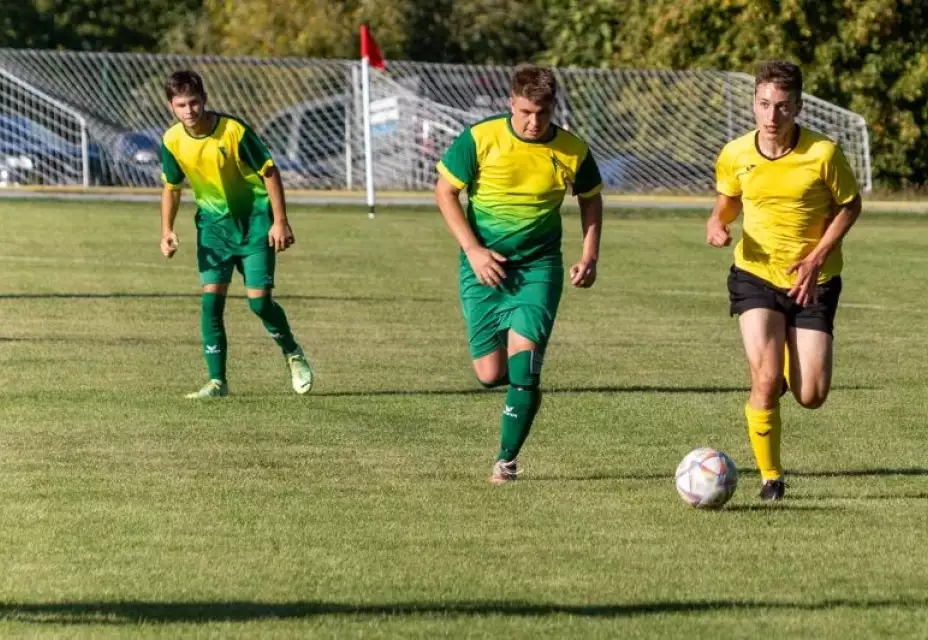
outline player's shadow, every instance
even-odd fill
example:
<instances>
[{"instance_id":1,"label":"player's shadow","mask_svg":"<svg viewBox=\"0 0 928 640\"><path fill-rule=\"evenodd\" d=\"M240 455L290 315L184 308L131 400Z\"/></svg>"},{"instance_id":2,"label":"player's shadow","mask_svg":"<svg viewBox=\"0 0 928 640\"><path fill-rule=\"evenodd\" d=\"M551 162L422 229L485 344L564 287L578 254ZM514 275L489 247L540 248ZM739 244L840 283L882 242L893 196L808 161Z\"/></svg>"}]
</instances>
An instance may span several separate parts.
<instances>
[{"instance_id":1,"label":"player's shadow","mask_svg":"<svg viewBox=\"0 0 928 640\"><path fill-rule=\"evenodd\" d=\"M156 292L136 292L80 293L58 292L47 293L0 293L0 300L113 300L142 299L182 299L193 298L200 299L200 292L180 293ZM413 296L339 295L335 296L319 295L301 295L275 294L275 298L279 300L295 300L349 302L447 302L446 298L435 297ZM245 300L246 296L242 294L232 294L227 298Z\"/></svg>"},{"instance_id":2,"label":"player's shadow","mask_svg":"<svg viewBox=\"0 0 928 640\"><path fill-rule=\"evenodd\" d=\"M786 470L787 485L790 477L825 478L882 477L889 476L928 476L928 468L916 467L894 468L877 467L871 468L836 470ZM640 472L614 472L606 471L575 474L558 474L526 475L524 480L533 482L556 481L605 481L618 480L665 481L669 483L673 483L673 476L668 473ZM738 469L738 476L754 478L759 476L758 470L753 468Z\"/></svg>"},{"instance_id":3,"label":"player's shadow","mask_svg":"<svg viewBox=\"0 0 928 640\"><path fill-rule=\"evenodd\" d=\"M642 393L719 394L740 392L745 393L749 391L747 387L735 386L683 386L679 387L654 385L580 385L541 389L545 395L598 394ZM336 391L315 393L312 395L332 397L402 396L465 396L495 394L504 394L506 390L505 386L493 389L475 388L459 389L385 389L358 391Z\"/></svg>"},{"instance_id":4,"label":"player's shadow","mask_svg":"<svg viewBox=\"0 0 928 640\"><path fill-rule=\"evenodd\" d=\"M746 386L707 386L627 385L577 385L579 386L542 387L543 393L547 396L582 394L599 394L603 395L644 393L667 394L713 394L748 393L751 389ZM416 396L473 396L489 394L505 394L506 386L492 389L478 388L456 389L385 389L342 391L326 391L314 392L313 396L338 397ZM836 391L849 390L874 390L878 387L853 385L839 385L832 388Z\"/></svg>"},{"instance_id":5,"label":"player's shadow","mask_svg":"<svg viewBox=\"0 0 928 640\"><path fill-rule=\"evenodd\" d=\"M688 600L648 602L625 604L597 604L585 605L507 601L402 602L394 603L347 603L316 601L272 602L237 601L219 602L176 602L134 601L114 602L0 603L0 620L44 624L101 625L176 624L259 621L263 620L306 619L327 616L342 616L354 618L386 618L431 616L473 618L502 616L536 618L560 615L590 618L617 618L674 613L695 614L753 610L819 611L839 609L920 609L928 607L928 600L921 598L881 599L851 599L847 598L807 602L769 599L759 600Z\"/></svg>"}]
</instances>

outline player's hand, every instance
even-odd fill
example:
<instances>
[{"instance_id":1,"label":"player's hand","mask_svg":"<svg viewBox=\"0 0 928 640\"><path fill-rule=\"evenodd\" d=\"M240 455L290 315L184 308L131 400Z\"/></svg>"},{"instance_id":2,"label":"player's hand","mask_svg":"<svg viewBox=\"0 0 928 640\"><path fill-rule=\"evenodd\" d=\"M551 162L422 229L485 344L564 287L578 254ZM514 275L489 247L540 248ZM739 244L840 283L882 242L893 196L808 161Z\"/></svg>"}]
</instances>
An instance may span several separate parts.
<instances>
[{"instance_id":1,"label":"player's hand","mask_svg":"<svg viewBox=\"0 0 928 640\"><path fill-rule=\"evenodd\" d=\"M499 286L506 277L506 273L502 264L506 262L506 258L495 251L479 246L464 252L479 282L484 285L495 287Z\"/></svg>"},{"instance_id":2,"label":"player's hand","mask_svg":"<svg viewBox=\"0 0 928 640\"><path fill-rule=\"evenodd\" d=\"M161 251L164 256L169 259L175 254L179 246L179 241L177 236L173 231L162 235L160 246Z\"/></svg>"},{"instance_id":3,"label":"player's hand","mask_svg":"<svg viewBox=\"0 0 928 640\"><path fill-rule=\"evenodd\" d=\"M822 262L812 255L791 265L787 270L788 275L796 273L796 280L788 295L796 300L797 304L804 307L818 302L818 293L817 284Z\"/></svg>"},{"instance_id":4,"label":"player's hand","mask_svg":"<svg viewBox=\"0 0 928 640\"><path fill-rule=\"evenodd\" d=\"M732 242L729 227L721 223L718 219L713 216L707 223L706 227L707 239L707 243L711 246L719 248L728 246Z\"/></svg>"},{"instance_id":5,"label":"player's hand","mask_svg":"<svg viewBox=\"0 0 928 640\"><path fill-rule=\"evenodd\" d=\"M597 275L597 261L592 259L581 259L579 262L570 267L569 272L570 281L573 286L580 288L589 288L595 283Z\"/></svg>"},{"instance_id":6,"label":"player's hand","mask_svg":"<svg viewBox=\"0 0 928 640\"><path fill-rule=\"evenodd\" d=\"M268 234L268 245L273 248L277 252L282 252L294 244L295 238L289 223L281 223L275 222L272 226Z\"/></svg>"}]
</instances>

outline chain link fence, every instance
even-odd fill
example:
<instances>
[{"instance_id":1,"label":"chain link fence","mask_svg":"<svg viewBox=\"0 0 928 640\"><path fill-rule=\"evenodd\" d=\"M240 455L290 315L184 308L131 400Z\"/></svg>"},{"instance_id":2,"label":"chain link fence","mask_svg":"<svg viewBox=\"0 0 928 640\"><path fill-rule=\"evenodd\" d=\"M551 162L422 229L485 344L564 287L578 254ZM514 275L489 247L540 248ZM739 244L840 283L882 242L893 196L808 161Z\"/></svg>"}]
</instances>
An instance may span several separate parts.
<instances>
[{"instance_id":1,"label":"chain link fence","mask_svg":"<svg viewBox=\"0 0 928 640\"><path fill-rule=\"evenodd\" d=\"M339 60L230 58L224 57L64 52L0 49L0 163L27 164L22 158L33 160L32 169L17 171L11 183L158 186L160 134L172 123L161 86L173 70L192 69L204 75L211 107L246 119L267 143L290 188L361 190L364 186L360 62ZM704 193L713 191L715 158L725 142L753 128L753 78L745 74L710 71L673 71L557 69L560 91L555 120L590 143L601 169L607 191L625 193ZM377 189L425 191L434 185L436 161L460 130L472 122L507 109L511 67L456 65L388 61L387 72L372 71L371 97L374 182ZM867 126L862 116L807 95L800 122L839 141L863 187L870 190L871 174ZM26 143L11 130L13 120L44 135L42 144ZM69 168L60 170L44 155L49 142L56 148L56 162ZM74 133L82 128L87 139L83 147Z\"/></svg>"}]
</instances>

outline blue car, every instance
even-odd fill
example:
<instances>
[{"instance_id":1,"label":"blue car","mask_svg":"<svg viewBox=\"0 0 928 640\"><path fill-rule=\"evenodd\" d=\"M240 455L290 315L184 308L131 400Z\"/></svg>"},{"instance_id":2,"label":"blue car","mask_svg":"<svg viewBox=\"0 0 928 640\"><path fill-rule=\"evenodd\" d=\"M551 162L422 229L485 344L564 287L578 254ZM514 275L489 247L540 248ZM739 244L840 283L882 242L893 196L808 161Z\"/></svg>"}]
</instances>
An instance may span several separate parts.
<instances>
[{"instance_id":1,"label":"blue car","mask_svg":"<svg viewBox=\"0 0 928 640\"><path fill-rule=\"evenodd\" d=\"M51 185L83 185L83 161L81 144L74 139L74 130L57 132L52 128L20 115L0 113L0 184ZM115 185L150 186L158 184L160 168L160 132L147 131L118 133L111 137L110 144L104 146L95 140L88 140L87 151L90 185Z\"/></svg>"}]
</instances>

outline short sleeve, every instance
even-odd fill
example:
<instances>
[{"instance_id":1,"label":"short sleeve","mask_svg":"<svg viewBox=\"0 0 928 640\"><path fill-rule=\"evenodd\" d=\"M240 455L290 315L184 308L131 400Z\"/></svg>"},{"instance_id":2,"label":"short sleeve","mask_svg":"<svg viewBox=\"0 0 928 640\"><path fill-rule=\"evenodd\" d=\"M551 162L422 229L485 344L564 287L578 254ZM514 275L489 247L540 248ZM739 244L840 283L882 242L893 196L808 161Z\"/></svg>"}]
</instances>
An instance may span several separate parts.
<instances>
[{"instance_id":1,"label":"short sleeve","mask_svg":"<svg viewBox=\"0 0 928 640\"><path fill-rule=\"evenodd\" d=\"M600 193L603 188L602 178L594 158L591 150L587 150L586 154L577 170L574 183L573 190L575 195L582 198L587 198L592 197Z\"/></svg>"},{"instance_id":2,"label":"short sleeve","mask_svg":"<svg viewBox=\"0 0 928 640\"><path fill-rule=\"evenodd\" d=\"M742 195L742 186L739 179L736 174L735 170L733 154L727 145L720 154L716 162L716 191L723 195L731 197L737 197Z\"/></svg>"},{"instance_id":3,"label":"short sleeve","mask_svg":"<svg viewBox=\"0 0 928 640\"><path fill-rule=\"evenodd\" d=\"M469 127L458 136L444 154L437 166L438 172L457 188L462 189L468 185L476 178L478 169L476 142Z\"/></svg>"},{"instance_id":4,"label":"short sleeve","mask_svg":"<svg viewBox=\"0 0 928 640\"><path fill-rule=\"evenodd\" d=\"M238 154L240 159L250 168L263 177L274 163L270 153L261 139L257 136L250 127L245 127L244 132L239 142Z\"/></svg>"},{"instance_id":5,"label":"short sleeve","mask_svg":"<svg viewBox=\"0 0 928 640\"><path fill-rule=\"evenodd\" d=\"M840 206L848 204L858 196L860 191L858 183L848 162L840 146L836 144L832 155L824 161L823 166L822 177L832 194L836 204Z\"/></svg>"},{"instance_id":6,"label":"short sleeve","mask_svg":"<svg viewBox=\"0 0 928 640\"><path fill-rule=\"evenodd\" d=\"M176 159L167 146L162 143L160 152L162 168L162 180L164 184L176 189L180 189L185 179L185 175Z\"/></svg>"}]
</instances>

